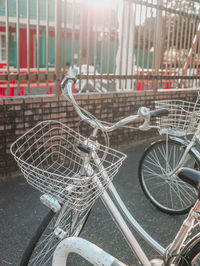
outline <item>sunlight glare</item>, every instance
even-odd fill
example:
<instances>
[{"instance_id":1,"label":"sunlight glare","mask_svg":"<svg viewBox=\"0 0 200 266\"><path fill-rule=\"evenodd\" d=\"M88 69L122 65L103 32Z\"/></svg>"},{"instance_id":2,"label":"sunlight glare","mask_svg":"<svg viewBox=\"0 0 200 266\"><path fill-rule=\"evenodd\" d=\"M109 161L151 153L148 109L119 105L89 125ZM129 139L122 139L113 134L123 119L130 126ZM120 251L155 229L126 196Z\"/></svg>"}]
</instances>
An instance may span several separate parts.
<instances>
[{"instance_id":1,"label":"sunlight glare","mask_svg":"<svg viewBox=\"0 0 200 266\"><path fill-rule=\"evenodd\" d=\"M118 1L120 0L81 0L83 1L87 1L89 5L94 7L97 8L116 8L117 2Z\"/></svg>"}]
</instances>

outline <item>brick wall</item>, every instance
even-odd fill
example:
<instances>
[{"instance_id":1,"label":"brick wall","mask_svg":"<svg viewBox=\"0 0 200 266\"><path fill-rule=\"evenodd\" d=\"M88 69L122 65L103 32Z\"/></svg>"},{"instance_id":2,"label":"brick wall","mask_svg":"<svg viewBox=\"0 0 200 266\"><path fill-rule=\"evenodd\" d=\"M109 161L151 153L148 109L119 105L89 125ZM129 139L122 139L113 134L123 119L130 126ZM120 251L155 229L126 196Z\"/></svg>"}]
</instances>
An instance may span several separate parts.
<instances>
[{"instance_id":1,"label":"brick wall","mask_svg":"<svg viewBox=\"0 0 200 266\"><path fill-rule=\"evenodd\" d=\"M67 102L64 97L49 96L41 97L34 97L24 96L26 97L4 98L0 98L0 177L10 176L15 173L17 168L12 156L10 154L10 145L21 135L40 121L52 119L58 120L76 129L79 124L79 119L70 103ZM131 114L135 114L140 106L146 106L152 109L154 108L154 101L162 99L181 99L189 101L194 101L197 95L197 91L193 90L169 90L171 91L153 92L142 92L95 94L81 95L76 95L76 99L78 104L89 111L99 119L112 122L113 121L117 121ZM155 131L142 132L138 130L130 129L119 129L110 134L110 141L114 146L134 140L137 141L155 135ZM87 127L84 131L88 132Z\"/></svg>"}]
</instances>

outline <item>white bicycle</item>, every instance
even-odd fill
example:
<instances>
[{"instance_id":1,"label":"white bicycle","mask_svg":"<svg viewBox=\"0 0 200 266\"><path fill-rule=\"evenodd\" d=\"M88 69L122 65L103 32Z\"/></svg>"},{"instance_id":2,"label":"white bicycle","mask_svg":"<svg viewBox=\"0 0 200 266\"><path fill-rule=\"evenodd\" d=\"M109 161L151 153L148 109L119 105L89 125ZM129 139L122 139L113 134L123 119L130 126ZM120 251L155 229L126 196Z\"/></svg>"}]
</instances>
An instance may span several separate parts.
<instances>
[{"instance_id":1,"label":"white bicycle","mask_svg":"<svg viewBox=\"0 0 200 266\"><path fill-rule=\"evenodd\" d=\"M120 127L139 119L145 121L139 129L144 130L151 128L149 124L151 116L167 115L168 110L164 109L153 111L143 107L139 109L138 114L127 117L112 125L108 125L98 120L86 111L78 106L72 94L72 88L75 81L75 76L73 72L63 79L62 86L64 89L63 94L73 105L79 116L93 128L92 132L88 138L82 136L65 125L57 121L45 121L40 123L26 133L11 145L11 151L29 184L46 194L41 196L41 201L52 210L45 218L26 250L21 261L21 265L31 265L38 266L51 265L52 261L53 253L57 245L64 239L70 236L78 236L83 228L92 207L96 199L100 197L133 251L143 265L148 266L152 265L141 247L138 243L131 231L127 223L137 231L151 247L159 253L162 257L161 263L168 265L192 265L198 262L200 251L200 238L199 233L192 237L191 232L196 228L199 223L200 203L198 199L172 243L166 249L157 242L140 226L127 209L113 185L112 180L127 155L98 143L97 138L98 132L104 133L112 131ZM186 169L181 171L180 176L183 180L191 184L199 193L200 183L200 176L198 172Z\"/></svg>"}]
</instances>

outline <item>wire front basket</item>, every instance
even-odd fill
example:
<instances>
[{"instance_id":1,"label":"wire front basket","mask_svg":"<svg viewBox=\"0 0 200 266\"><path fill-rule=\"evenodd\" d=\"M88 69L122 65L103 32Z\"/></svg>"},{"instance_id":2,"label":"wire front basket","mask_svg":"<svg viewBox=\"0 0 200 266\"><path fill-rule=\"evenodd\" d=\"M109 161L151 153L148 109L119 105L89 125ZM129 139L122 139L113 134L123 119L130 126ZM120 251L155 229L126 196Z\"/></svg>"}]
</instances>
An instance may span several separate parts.
<instances>
[{"instance_id":1,"label":"wire front basket","mask_svg":"<svg viewBox=\"0 0 200 266\"><path fill-rule=\"evenodd\" d=\"M162 101L156 101L155 103L156 109L164 108L168 108L169 112L168 116L162 117L157 117L156 120L158 128L160 134L167 134L177 136L183 136L187 135L192 134L196 131L198 127L198 123L200 122L200 104L180 100L164 100Z\"/></svg>"},{"instance_id":2,"label":"wire front basket","mask_svg":"<svg viewBox=\"0 0 200 266\"><path fill-rule=\"evenodd\" d=\"M54 121L50 120L41 122L23 135L11 145L11 152L19 166L27 181L31 185L42 192L50 194L58 199L61 203L66 204L71 208L76 210L81 211L93 204L96 199L100 196L114 177L126 156L125 154L87 139L65 125L58 121ZM89 146L91 151L86 153L79 149L80 143L84 147Z\"/></svg>"}]
</instances>

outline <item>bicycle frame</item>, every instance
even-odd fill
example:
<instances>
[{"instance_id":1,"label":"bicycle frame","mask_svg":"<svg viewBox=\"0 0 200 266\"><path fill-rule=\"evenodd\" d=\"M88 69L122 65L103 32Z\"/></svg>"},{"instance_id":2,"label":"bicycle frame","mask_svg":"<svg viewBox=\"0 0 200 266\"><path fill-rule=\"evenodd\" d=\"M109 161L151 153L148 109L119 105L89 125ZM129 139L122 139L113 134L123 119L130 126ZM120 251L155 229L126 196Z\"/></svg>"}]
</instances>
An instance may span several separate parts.
<instances>
[{"instance_id":1,"label":"bicycle frame","mask_svg":"<svg viewBox=\"0 0 200 266\"><path fill-rule=\"evenodd\" d=\"M172 254L176 254L181 251L182 246L188 235L195 221L198 220L197 213L200 213L200 204L198 200L195 205L191 210L188 216L182 225L174 240L170 246L166 249L164 248L147 233L132 216L121 199L115 188L113 184L109 181L110 183L108 187L109 194L107 191L104 191L100 197L103 203L110 214L114 219L121 232L122 232L127 242L142 264L146 266L150 266L151 264L149 260L139 244L135 238L125 220L126 219L129 223L142 237L151 247L161 255L162 255L165 261L169 261L168 260ZM100 158L98 156L95 151L95 145L90 145L90 149L92 147L91 155L96 165L100 170L104 179L108 181L109 177L101 162ZM90 176L93 172L92 168L90 165L88 160L84 160L83 168ZM101 188L102 186L100 182L94 174L93 181ZM96 138L98 130L95 128L91 136L93 140L92 141ZM181 161L183 162L189 150L187 148ZM198 134L195 134L193 143ZM191 144L190 148L193 146ZM200 129L197 131L200 132ZM111 195L110 197L109 192Z\"/></svg>"},{"instance_id":2,"label":"bicycle frame","mask_svg":"<svg viewBox=\"0 0 200 266\"><path fill-rule=\"evenodd\" d=\"M170 137L170 138L175 140L182 144L187 146L187 147L184 152L181 159L178 164L173 170L174 171L169 172L169 175L172 175L176 173L178 169L180 169L183 165L186 159L187 155L190 150L194 153L199 160L200 160L200 154L194 146L197 140L200 133L200 126L199 124L198 128L194 134L191 140L192 141L185 141L180 138L176 137ZM168 148L167 150L168 144L166 140L166 164L168 160ZM168 136L165 137L168 139Z\"/></svg>"}]
</instances>

